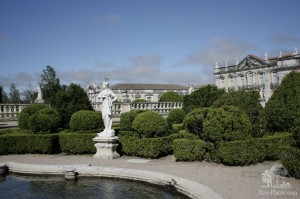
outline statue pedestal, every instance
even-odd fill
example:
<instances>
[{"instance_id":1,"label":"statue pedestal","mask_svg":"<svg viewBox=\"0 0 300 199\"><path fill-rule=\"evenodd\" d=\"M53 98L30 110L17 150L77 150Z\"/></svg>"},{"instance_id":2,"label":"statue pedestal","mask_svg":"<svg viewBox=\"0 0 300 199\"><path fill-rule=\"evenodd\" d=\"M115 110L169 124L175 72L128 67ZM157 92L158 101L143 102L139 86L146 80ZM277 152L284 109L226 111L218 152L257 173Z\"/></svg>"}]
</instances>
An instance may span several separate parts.
<instances>
[{"instance_id":1,"label":"statue pedestal","mask_svg":"<svg viewBox=\"0 0 300 199\"><path fill-rule=\"evenodd\" d=\"M36 99L35 102L37 104L43 104L44 102L44 100L42 99Z\"/></svg>"},{"instance_id":2,"label":"statue pedestal","mask_svg":"<svg viewBox=\"0 0 300 199\"><path fill-rule=\"evenodd\" d=\"M93 157L101 158L106 159L112 159L119 158L120 156L116 151L118 138L117 136L109 137L102 137L98 136L94 138L93 137L93 141L97 142L96 143L94 146L96 147L97 151L95 155Z\"/></svg>"}]
</instances>

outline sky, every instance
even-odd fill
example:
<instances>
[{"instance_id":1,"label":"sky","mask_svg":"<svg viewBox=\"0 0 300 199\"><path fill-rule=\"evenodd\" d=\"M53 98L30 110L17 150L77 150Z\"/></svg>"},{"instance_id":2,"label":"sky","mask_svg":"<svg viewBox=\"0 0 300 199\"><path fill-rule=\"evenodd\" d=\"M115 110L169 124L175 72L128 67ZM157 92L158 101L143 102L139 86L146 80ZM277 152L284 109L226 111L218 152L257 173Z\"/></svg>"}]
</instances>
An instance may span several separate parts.
<instances>
[{"instance_id":1,"label":"sky","mask_svg":"<svg viewBox=\"0 0 300 199\"><path fill-rule=\"evenodd\" d=\"M8 91L12 82L19 90L35 88L47 66L53 67L62 84L78 83L85 88L88 81L100 84L106 77L110 78L110 84L123 83L142 83L194 85L214 84L213 70L216 62L221 66L225 66L226 61L230 64L234 64L237 57L240 61L249 54L254 54L263 58L266 52L270 56L279 56L280 50L284 54L293 52L295 47L300 48L300 0L167 0L0 0L0 84Z\"/></svg>"}]
</instances>

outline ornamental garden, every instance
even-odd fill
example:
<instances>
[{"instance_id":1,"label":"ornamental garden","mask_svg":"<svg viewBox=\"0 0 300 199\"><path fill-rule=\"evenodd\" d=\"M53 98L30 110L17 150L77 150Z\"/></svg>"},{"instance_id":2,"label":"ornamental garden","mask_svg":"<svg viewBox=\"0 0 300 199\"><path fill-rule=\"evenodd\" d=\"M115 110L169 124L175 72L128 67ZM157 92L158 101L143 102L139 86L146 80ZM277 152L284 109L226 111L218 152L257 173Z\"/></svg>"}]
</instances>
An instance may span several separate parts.
<instances>
[{"instance_id":1,"label":"ornamental garden","mask_svg":"<svg viewBox=\"0 0 300 199\"><path fill-rule=\"evenodd\" d=\"M135 156L147 158L158 158L169 155L174 155L177 161L211 161L230 166L241 166L254 164L268 160L279 160L288 171L290 177L300 178L300 73L291 72L283 80L280 86L276 89L264 108L259 104L259 93L255 91L235 91L226 93L225 91L214 86L208 85L197 90L183 97L183 109L172 109L166 118L156 112L141 110L135 110L121 114L120 122L112 125L119 139L119 144L117 151L120 155ZM96 150L93 139L104 127L101 117L101 112L94 111L83 88L76 84L72 84L68 86L61 86L51 68L47 68L42 76L52 75L52 82L44 82L43 89L45 104L33 104L23 109L19 116L18 122L19 128L0 130L0 155L7 154L19 154L30 153L53 154L59 153L74 154L94 154Z\"/></svg>"}]
</instances>

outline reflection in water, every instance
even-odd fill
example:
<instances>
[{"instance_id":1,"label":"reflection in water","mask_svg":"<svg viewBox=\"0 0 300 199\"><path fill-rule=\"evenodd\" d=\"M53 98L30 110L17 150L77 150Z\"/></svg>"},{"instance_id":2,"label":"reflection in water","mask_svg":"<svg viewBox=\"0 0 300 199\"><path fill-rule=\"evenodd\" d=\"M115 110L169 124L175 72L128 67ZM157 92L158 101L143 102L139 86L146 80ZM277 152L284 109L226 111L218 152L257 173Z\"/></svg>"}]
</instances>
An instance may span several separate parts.
<instances>
[{"instance_id":1,"label":"reflection in water","mask_svg":"<svg viewBox=\"0 0 300 199\"><path fill-rule=\"evenodd\" d=\"M36 199L40 198L57 199L68 199L87 198L91 199L95 198L108 199L160 199L186 199L189 198L173 190L163 187L153 186L140 182L117 179L99 178L81 178L77 181L66 181L62 178L46 177L23 177L10 175L0 179L0 198L3 199L25 198Z\"/></svg>"}]
</instances>

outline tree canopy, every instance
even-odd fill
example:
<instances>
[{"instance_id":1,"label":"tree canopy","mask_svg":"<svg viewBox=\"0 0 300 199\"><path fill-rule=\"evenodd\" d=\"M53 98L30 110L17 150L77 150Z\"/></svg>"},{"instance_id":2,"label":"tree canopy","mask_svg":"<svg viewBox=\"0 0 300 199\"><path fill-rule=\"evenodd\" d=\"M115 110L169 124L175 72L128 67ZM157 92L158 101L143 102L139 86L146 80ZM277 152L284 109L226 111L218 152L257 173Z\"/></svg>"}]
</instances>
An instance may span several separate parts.
<instances>
[{"instance_id":1,"label":"tree canopy","mask_svg":"<svg viewBox=\"0 0 300 199\"><path fill-rule=\"evenodd\" d=\"M12 103L20 103L21 99L20 98L20 93L18 89L17 89L15 84L13 83L11 83L11 85L9 95L9 102Z\"/></svg>"},{"instance_id":2,"label":"tree canopy","mask_svg":"<svg viewBox=\"0 0 300 199\"><path fill-rule=\"evenodd\" d=\"M292 131L292 129L296 128L299 123L300 117L300 74L293 71L287 75L282 81L279 87L275 90L273 94L267 103L265 108L267 124L268 130L271 132Z\"/></svg>"},{"instance_id":3,"label":"tree canopy","mask_svg":"<svg viewBox=\"0 0 300 199\"><path fill-rule=\"evenodd\" d=\"M175 92L171 91L169 92L163 93L160 98L159 101L162 102L181 102L183 101L182 96Z\"/></svg>"},{"instance_id":4,"label":"tree canopy","mask_svg":"<svg viewBox=\"0 0 300 199\"><path fill-rule=\"evenodd\" d=\"M59 78L56 77L56 73L53 67L49 66L46 66L46 69L43 70L43 74L41 76L42 80L41 81L41 87L43 95L44 100L46 103L50 103L52 97L58 92L62 90L62 87L61 87Z\"/></svg>"},{"instance_id":5,"label":"tree canopy","mask_svg":"<svg viewBox=\"0 0 300 199\"><path fill-rule=\"evenodd\" d=\"M216 86L208 85L203 87L193 92L189 95L184 96L183 101L183 109L188 113L194 109L204 107L208 107L212 106L215 101L222 95L223 95L225 91L222 89L218 89Z\"/></svg>"}]
</instances>

